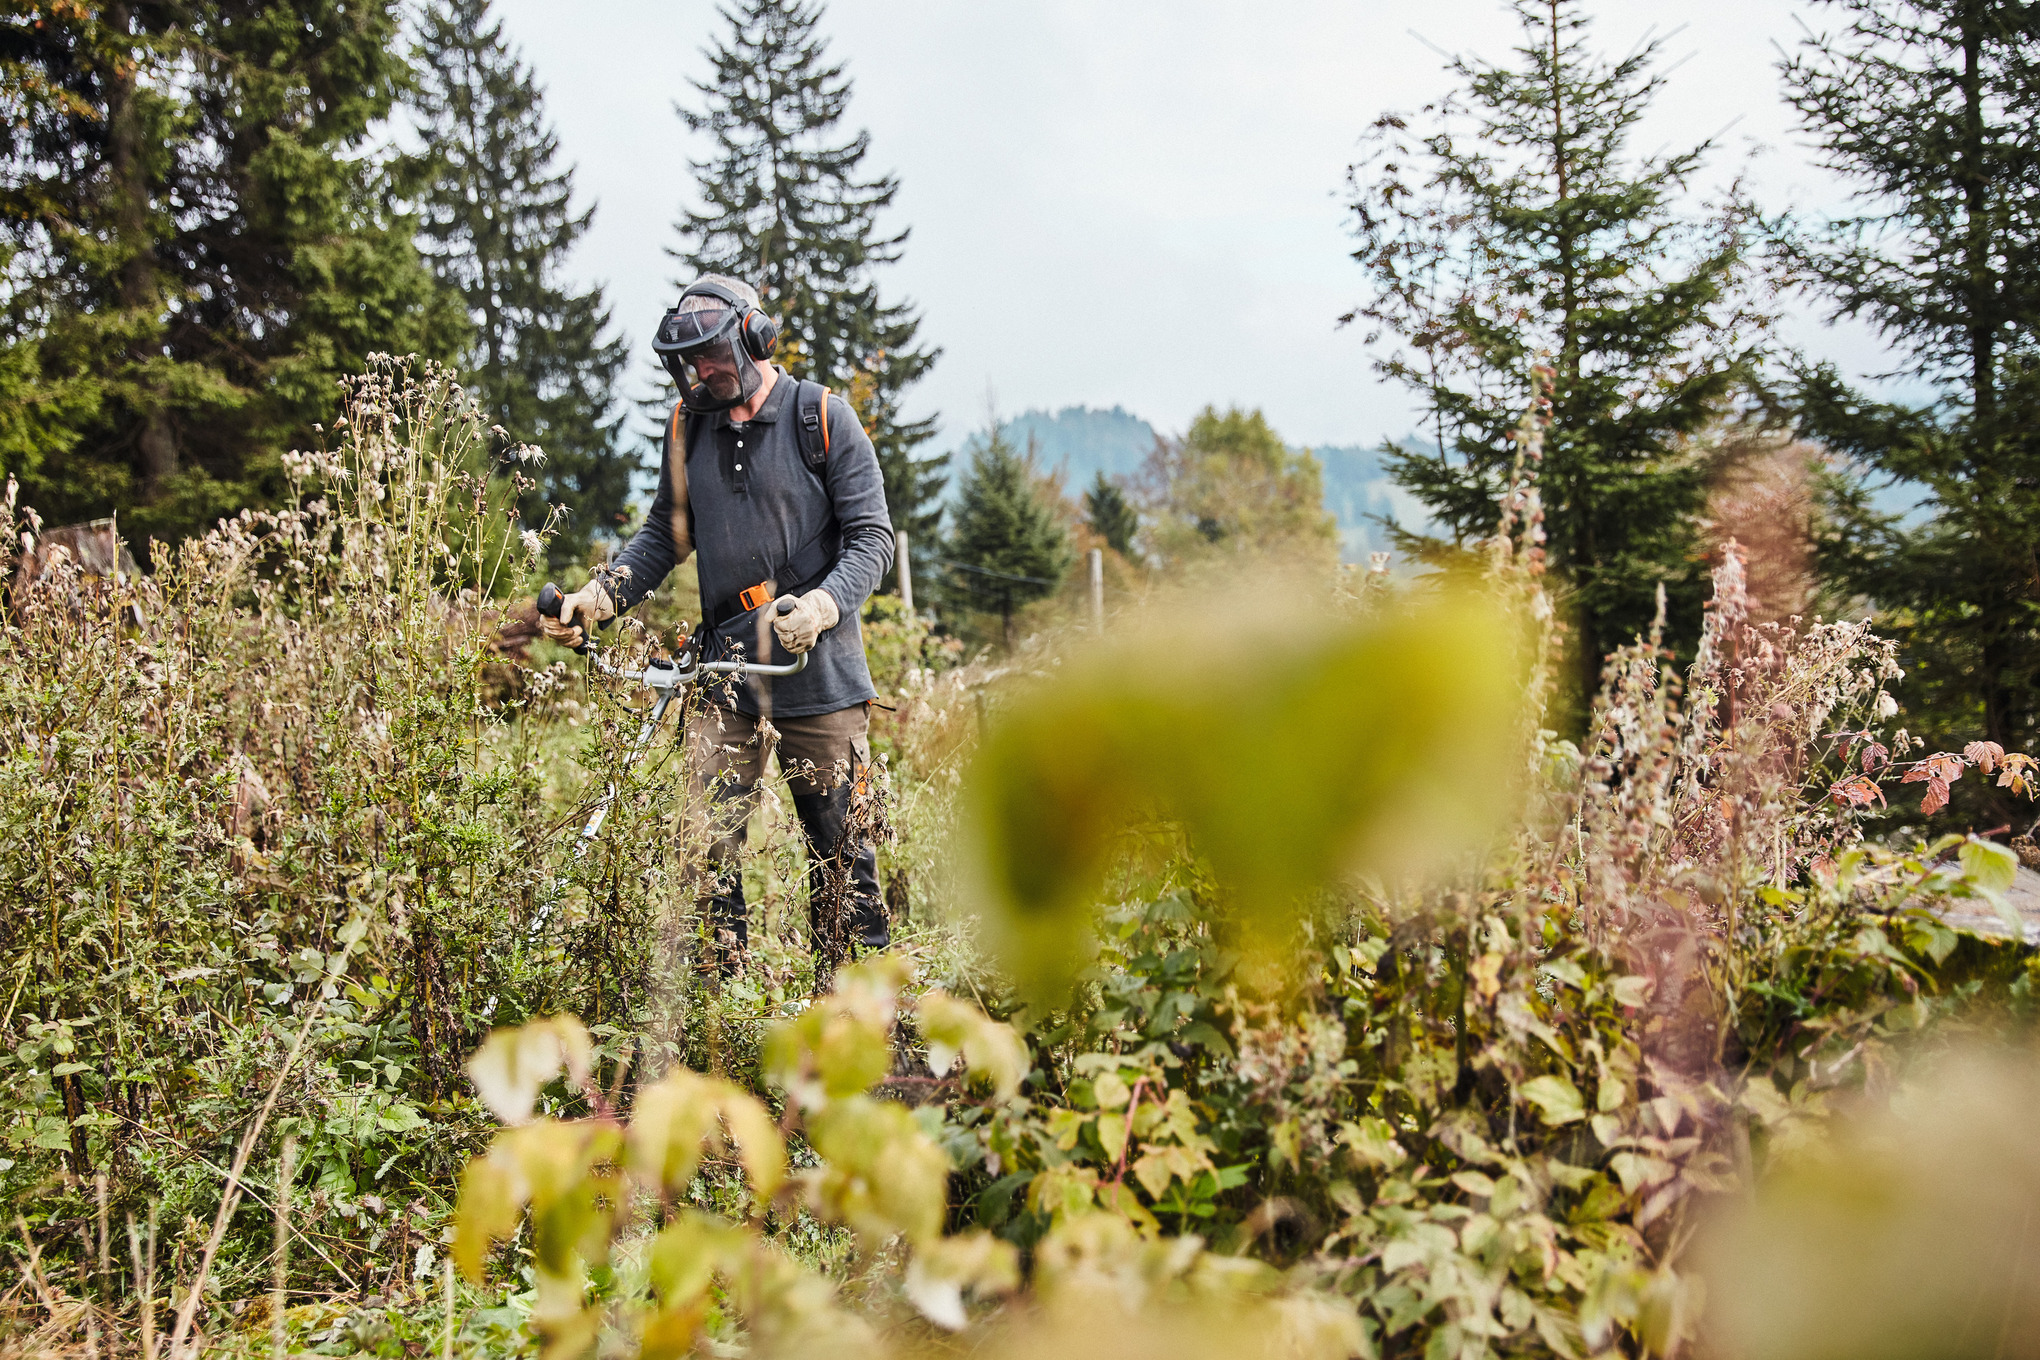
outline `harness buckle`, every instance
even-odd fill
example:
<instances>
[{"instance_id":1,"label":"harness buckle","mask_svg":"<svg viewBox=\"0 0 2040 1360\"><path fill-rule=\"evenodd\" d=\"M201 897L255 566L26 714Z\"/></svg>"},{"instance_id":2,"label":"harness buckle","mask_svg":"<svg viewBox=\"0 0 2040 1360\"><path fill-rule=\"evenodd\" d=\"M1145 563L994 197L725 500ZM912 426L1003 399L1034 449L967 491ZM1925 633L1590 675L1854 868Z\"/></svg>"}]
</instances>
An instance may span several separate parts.
<instances>
[{"instance_id":1,"label":"harness buckle","mask_svg":"<svg viewBox=\"0 0 2040 1360\"><path fill-rule=\"evenodd\" d=\"M754 611L775 598L776 594L776 581L768 579L745 589L739 593L738 600L746 612Z\"/></svg>"}]
</instances>

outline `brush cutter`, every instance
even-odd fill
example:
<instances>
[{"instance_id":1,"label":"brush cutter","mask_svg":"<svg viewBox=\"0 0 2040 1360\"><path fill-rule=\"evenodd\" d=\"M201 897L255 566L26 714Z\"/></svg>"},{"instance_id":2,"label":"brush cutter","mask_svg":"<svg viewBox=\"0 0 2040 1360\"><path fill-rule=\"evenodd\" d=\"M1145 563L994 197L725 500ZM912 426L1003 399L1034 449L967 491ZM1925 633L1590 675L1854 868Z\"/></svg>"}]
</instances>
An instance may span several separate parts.
<instances>
[{"instance_id":1,"label":"brush cutter","mask_svg":"<svg viewBox=\"0 0 2040 1360\"><path fill-rule=\"evenodd\" d=\"M574 650L589 657L591 667L610 678L651 689L656 699L644 720L622 771L627 774L643 756L673 699L704 675L745 675L786 676L801 673L808 664L809 654L803 653L790 664L781 665L736 661L701 662L696 639L686 639L675 658L651 658L641 670L627 670L607 662L584 630L584 643ZM613 779L583 828L576 854L583 853L596 836L620 789ZM542 615L558 619L563 597L555 583L547 582L537 596L537 609ZM778 602L777 613L784 614L794 609L796 598L787 595Z\"/></svg>"}]
</instances>

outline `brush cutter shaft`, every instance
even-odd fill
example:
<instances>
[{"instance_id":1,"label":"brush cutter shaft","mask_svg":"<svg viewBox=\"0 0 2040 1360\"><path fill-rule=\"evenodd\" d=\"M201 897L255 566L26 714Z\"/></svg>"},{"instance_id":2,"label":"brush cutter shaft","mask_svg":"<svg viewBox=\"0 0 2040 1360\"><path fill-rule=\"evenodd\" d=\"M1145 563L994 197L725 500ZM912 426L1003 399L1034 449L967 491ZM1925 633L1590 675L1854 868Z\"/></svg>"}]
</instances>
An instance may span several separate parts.
<instances>
[{"instance_id":1,"label":"brush cutter shaft","mask_svg":"<svg viewBox=\"0 0 2040 1360\"><path fill-rule=\"evenodd\" d=\"M798 674L806 668L811 654L801 653L792 664L776 665L738 661L700 662L684 641L677 659L652 658L642 669L629 670L610 664L584 630L584 646L574 650L588 657L592 669L608 677L652 689L656 699L644 720L622 769L625 774L635 767L648 748L674 698L702 674L744 674L782 676ZM584 854L597 835L619 792L619 783L612 780L585 824L575 850L576 858ZM537 937L548 923L561 896L564 880L554 875L523 936L526 940ZM537 598L538 612L557 618L563 596L555 584L547 582ZM781 615L794 608L794 597L782 597L775 608Z\"/></svg>"},{"instance_id":2,"label":"brush cutter shaft","mask_svg":"<svg viewBox=\"0 0 2040 1360\"><path fill-rule=\"evenodd\" d=\"M626 771L635 767L660 724L664 713L677 692L677 688L668 688L661 691L657 700L641 727L624 767ZM618 784L610 782L604 797L594 810L584 827L577 853L582 853L598 834L601 826L618 792Z\"/></svg>"},{"instance_id":3,"label":"brush cutter shaft","mask_svg":"<svg viewBox=\"0 0 2040 1360\"><path fill-rule=\"evenodd\" d=\"M651 658L642 669L628 670L611 664L601 654L601 650L584 629L584 644L574 650L587 656L593 669L608 677L652 689L657 699L645 720L623 768L627 774L644 754L668 707L679 691L705 673L788 676L800 673L808 664L809 654L803 653L790 664L778 665L737 661L700 662L684 641L678 658ZM576 854L581 853L593 841L617 795L618 784L612 781L584 827ZM538 594L535 606L541 615L559 618L564 598L556 584L547 581ZM796 605L793 597L782 597L776 607L779 614L786 614Z\"/></svg>"},{"instance_id":4,"label":"brush cutter shaft","mask_svg":"<svg viewBox=\"0 0 2040 1360\"><path fill-rule=\"evenodd\" d=\"M652 689L657 699L640 730L623 770L630 771L643 755L674 697L702 673L783 676L802 672L810 658L804 653L789 665L774 665L736 661L697 663L691 650L684 650L678 659L652 659L641 670L627 670L610 665L591 645L589 653L592 666L609 677ZM578 854L593 841L618 793L618 785L612 781L583 829Z\"/></svg>"}]
</instances>

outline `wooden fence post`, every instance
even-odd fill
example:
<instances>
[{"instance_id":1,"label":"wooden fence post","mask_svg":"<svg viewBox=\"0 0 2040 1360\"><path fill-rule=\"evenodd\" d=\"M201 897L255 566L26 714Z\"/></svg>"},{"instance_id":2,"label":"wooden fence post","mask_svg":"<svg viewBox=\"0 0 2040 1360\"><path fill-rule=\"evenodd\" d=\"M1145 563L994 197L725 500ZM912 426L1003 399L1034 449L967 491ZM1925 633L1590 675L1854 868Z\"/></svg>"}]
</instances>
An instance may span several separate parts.
<instances>
[{"instance_id":1,"label":"wooden fence post","mask_svg":"<svg viewBox=\"0 0 2040 1360\"><path fill-rule=\"evenodd\" d=\"M907 531L900 529L895 531L896 545L896 564L900 599L908 616L912 617L914 613L914 602L909 537Z\"/></svg>"}]
</instances>

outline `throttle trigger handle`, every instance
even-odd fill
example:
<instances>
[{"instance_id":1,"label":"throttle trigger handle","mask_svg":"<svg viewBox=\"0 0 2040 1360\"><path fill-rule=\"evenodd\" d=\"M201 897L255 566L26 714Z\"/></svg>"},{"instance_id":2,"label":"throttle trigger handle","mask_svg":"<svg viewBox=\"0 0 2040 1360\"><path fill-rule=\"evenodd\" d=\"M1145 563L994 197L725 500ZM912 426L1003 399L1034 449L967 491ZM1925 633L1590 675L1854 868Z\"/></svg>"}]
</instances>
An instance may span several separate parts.
<instances>
[{"instance_id":1,"label":"throttle trigger handle","mask_svg":"<svg viewBox=\"0 0 2040 1360\"><path fill-rule=\"evenodd\" d=\"M561 616L564 596L555 583L547 582L542 587L537 596L536 607L539 614L558 620ZM587 650L587 633L584 628L582 645L571 648L578 654L585 654Z\"/></svg>"},{"instance_id":2,"label":"throttle trigger handle","mask_svg":"<svg viewBox=\"0 0 2040 1360\"><path fill-rule=\"evenodd\" d=\"M793 611L797 603L797 597L789 595L780 598L776 606L776 612L781 615L785 615Z\"/></svg>"}]
</instances>

